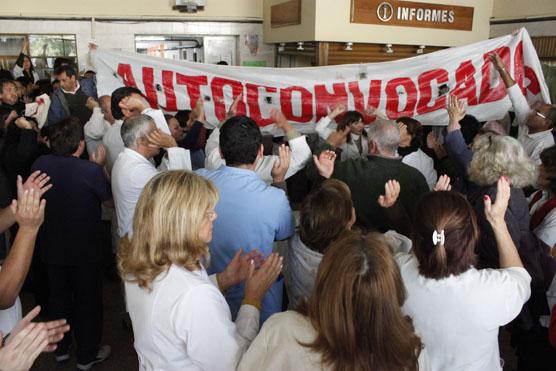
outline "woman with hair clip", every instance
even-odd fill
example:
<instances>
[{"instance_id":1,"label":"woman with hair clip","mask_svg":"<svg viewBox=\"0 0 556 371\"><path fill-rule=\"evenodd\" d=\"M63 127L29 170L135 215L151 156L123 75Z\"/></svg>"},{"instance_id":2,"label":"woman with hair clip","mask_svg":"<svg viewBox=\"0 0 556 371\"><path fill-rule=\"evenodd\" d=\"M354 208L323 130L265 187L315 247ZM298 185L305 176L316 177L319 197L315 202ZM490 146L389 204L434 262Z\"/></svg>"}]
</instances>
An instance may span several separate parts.
<instances>
[{"instance_id":1,"label":"woman with hair clip","mask_svg":"<svg viewBox=\"0 0 556 371\"><path fill-rule=\"evenodd\" d=\"M344 234L329 246L320 264L312 294L299 311L288 311L274 315L269 318L245 355L239 367L239 371L262 370L270 371L281 370L331 370L340 371L363 370L428 370L426 356L419 338L415 333L411 320L403 315L400 308L405 299L405 292L398 269L384 237L376 233L366 236L354 232Z\"/></svg>"},{"instance_id":2,"label":"woman with hair clip","mask_svg":"<svg viewBox=\"0 0 556 371\"><path fill-rule=\"evenodd\" d=\"M338 116L344 114L337 126L336 131L341 132L349 128L349 134L346 138L346 142L340 147L341 151L341 162L350 159L367 158L368 152L368 138L364 126L363 115L357 111L346 111L344 105L339 105L326 116L321 118L317 124L315 129L321 138L326 141L331 133L335 131L329 127L330 123Z\"/></svg>"},{"instance_id":3,"label":"woman with hair clip","mask_svg":"<svg viewBox=\"0 0 556 371\"><path fill-rule=\"evenodd\" d=\"M476 270L474 249L479 235L479 231L474 210L464 196L456 192L446 191L429 193L422 198L416 208L418 215L414 220L412 237L413 247L412 254L400 253L395 258L399 266L407 294L407 299L402 308L403 312L411 317L428 353L433 370L465 370L469 371L502 370L498 344L498 328L513 320L520 312L524 304L529 298L531 277L524 268L504 218L510 196L510 184L503 176L497 183L496 201L493 205L489 196L483 197L485 215L494 233L497 245L500 269Z\"/></svg>"},{"instance_id":4,"label":"woman with hair clip","mask_svg":"<svg viewBox=\"0 0 556 371\"><path fill-rule=\"evenodd\" d=\"M208 243L212 238L212 225L217 216L214 210L218 197L217 189L209 180L189 172L179 171L161 172L149 181L140 196L133 219L133 235L130 241L124 241L120 246L118 257L119 270L125 282L126 302L132 322L135 339L134 345L138 354L140 370L234 370L247 347L258 332L261 300L280 272L283 260L276 254L272 254L255 270L257 256L254 252L241 256L241 248L224 272L209 277L204 267L208 262ZM222 292L245 280L245 296L235 322L231 320L230 310Z\"/></svg>"}]
</instances>

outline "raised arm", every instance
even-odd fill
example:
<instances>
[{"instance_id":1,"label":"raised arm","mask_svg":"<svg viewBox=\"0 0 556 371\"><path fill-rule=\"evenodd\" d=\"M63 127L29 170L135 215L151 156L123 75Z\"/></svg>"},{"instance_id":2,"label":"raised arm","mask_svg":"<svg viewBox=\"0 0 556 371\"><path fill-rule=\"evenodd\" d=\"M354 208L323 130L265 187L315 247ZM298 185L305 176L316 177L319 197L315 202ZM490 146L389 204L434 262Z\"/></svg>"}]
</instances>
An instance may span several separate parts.
<instances>
[{"instance_id":1,"label":"raised arm","mask_svg":"<svg viewBox=\"0 0 556 371\"><path fill-rule=\"evenodd\" d=\"M316 125L315 130L319 135L322 139L327 140L328 136L334 131L328 127L331 122L334 121L337 116L341 114L346 110L344 106L340 104L336 107L326 116L322 117Z\"/></svg>"},{"instance_id":2,"label":"raised arm","mask_svg":"<svg viewBox=\"0 0 556 371\"><path fill-rule=\"evenodd\" d=\"M0 271L0 309L7 309L13 305L21 289L29 268L33 254L35 243L39 228L44 219L45 200L40 201L40 192L33 189L23 191L22 196L12 202L11 209L19 226L14 243Z\"/></svg>"},{"instance_id":3,"label":"raised arm","mask_svg":"<svg viewBox=\"0 0 556 371\"><path fill-rule=\"evenodd\" d=\"M495 235L499 257L499 263L501 268L516 267L523 267L519 254L507 227L505 219L505 213L507 209L511 191L509 183L506 177L502 177L498 180L496 200L493 205L489 196L485 196L485 215L493 230Z\"/></svg>"},{"instance_id":4,"label":"raised arm","mask_svg":"<svg viewBox=\"0 0 556 371\"><path fill-rule=\"evenodd\" d=\"M496 53L492 53L489 57L494 67L498 72L505 85L516 115L516 122L520 125L524 125L527 121L530 110L530 108L524 95L519 87L506 69L500 56Z\"/></svg>"}]
</instances>

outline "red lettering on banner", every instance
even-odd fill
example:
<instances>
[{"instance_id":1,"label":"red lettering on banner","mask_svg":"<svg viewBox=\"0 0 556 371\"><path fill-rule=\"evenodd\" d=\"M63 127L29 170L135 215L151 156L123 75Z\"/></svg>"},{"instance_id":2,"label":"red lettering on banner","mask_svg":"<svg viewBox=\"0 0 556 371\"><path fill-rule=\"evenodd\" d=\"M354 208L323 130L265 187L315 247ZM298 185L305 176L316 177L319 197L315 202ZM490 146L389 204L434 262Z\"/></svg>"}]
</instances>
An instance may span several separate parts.
<instances>
[{"instance_id":1,"label":"red lettering on banner","mask_svg":"<svg viewBox=\"0 0 556 371\"><path fill-rule=\"evenodd\" d=\"M467 99L467 106L473 106L477 104L476 80L474 76L476 71L475 67L473 65L471 59L466 61L462 62L456 71L456 86L451 93L455 95L460 99Z\"/></svg>"},{"instance_id":2,"label":"red lettering on banner","mask_svg":"<svg viewBox=\"0 0 556 371\"><path fill-rule=\"evenodd\" d=\"M446 95L442 95L437 98L433 106L429 108L429 105L432 99L432 89L431 82L436 79L438 86L449 82L448 72L444 69L433 69L435 70L426 71L419 75L418 80L418 85L420 96L417 108L417 113L420 115L435 111L444 108L446 105Z\"/></svg>"},{"instance_id":3,"label":"red lettering on banner","mask_svg":"<svg viewBox=\"0 0 556 371\"><path fill-rule=\"evenodd\" d=\"M534 95L536 95L540 93L540 85L537 77L533 69L528 66L524 66L525 77L529 80L529 84L524 88L529 91Z\"/></svg>"},{"instance_id":4,"label":"red lettering on banner","mask_svg":"<svg viewBox=\"0 0 556 371\"><path fill-rule=\"evenodd\" d=\"M499 80L497 86L493 88L491 85L491 72L493 70L489 55L496 52L501 58L507 71L510 71L510 49L505 46L490 52L485 53L483 56L483 64L481 70L482 75L481 86L479 96L479 104L487 103L497 101L503 98L507 95L505 86L501 78L497 79ZM498 71L494 73L498 75Z\"/></svg>"},{"instance_id":5,"label":"red lettering on banner","mask_svg":"<svg viewBox=\"0 0 556 371\"><path fill-rule=\"evenodd\" d=\"M218 120L224 120L227 115L227 109L225 103L223 90L224 86L230 86L232 89L232 100L234 100L238 95L243 94L243 85L240 81L234 80L218 77L214 77L211 82L211 88L215 114ZM237 107L237 115L246 115L246 106L244 101L240 100Z\"/></svg>"},{"instance_id":6,"label":"red lettering on banner","mask_svg":"<svg viewBox=\"0 0 556 371\"><path fill-rule=\"evenodd\" d=\"M249 116L254 120L261 126L265 126L273 123L272 119L262 117L259 102L259 88L263 88L267 93L275 93L278 88L248 83L246 84L247 96L247 104L249 108Z\"/></svg>"},{"instance_id":7,"label":"red lettering on banner","mask_svg":"<svg viewBox=\"0 0 556 371\"><path fill-rule=\"evenodd\" d=\"M280 89L280 99L281 109L284 114L288 120L302 123L311 121L313 117L313 107L312 100L313 98L311 92L305 88L300 86L291 86L291 87ZM292 94L294 91L300 93L301 97L301 114L297 116L293 114L293 107Z\"/></svg>"},{"instance_id":8,"label":"red lettering on banner","mask_svg":"<svg viewBox=\"0 0 556 371\"><path fill-rule=\"evenodd\" d=\"M523 57L523 45L521 40L516 47L514 54L514 80L518 85L521 89L523 94L526 95L524 84Z\"/></svg>"},{"instance_id":9,"label":"red lettering on banner","mask_svg":"<svg viewBox=\"0 0 556 371\"><path fill-rule=\"evenodd\" d=\"M346 90L345 83L335 83L332 85L333 93L329 93L325 85L315 85L316 115L317 120L324 116L328 115L327 107L331 110L338 105L342 104L347 108L348 99Z\"/></svg>"},{"instance_id":10,"label":"red lettering on banner","mask_svg":"<svg viewBox=\"0 0 556 371\"><path fill-rule=\"evenodd\" d=\"M173 71L163 70L162 73L162 77L164 92L166 99L166 105L165 109L169 111L177 111L176 98L173 83L173 75L174 75Z\"/></svg>"},{"instance_id":11,"label":"red lettering on banner","mask_svg":"<svg viewBox=\"0 0 556 371\"><path fill-rule=\"evenodd\" d=\"M359 82L353 81L348 83L348 91L352 94L354 101L354 109L359 112L363 114L363 120L366 125L376 120L376 116L370 116L365 114L366 108L370 107L377 108L380 102L380 95L382 80L371 80L369 88L369 98L366 106L365 107L364 96L359 87Z\"/></svg>"},{"instance_id":12,"label":"red lettering on banner","mask_svg":"<svg viewBox=\"0 0 556 371\"><path fill-rule=\"evenodd\" d=\"M390 80L387 84L385 89L386 95L386 114L391 119L396 119L402 116L413 116L417 102L417 88L411 79L407 77L397 78ZM407 98L405 106L403 109L399 109L399 96L397 90L398 86L403 86Z\"/></svg>"},{"instance_id":13,"label":"red lettering on banner","mask_svg":"<svg viewBox=\"0 0 556 371\"><path fill-rule=\"evenodd\" d=\"M176 83L180 85L185 85L190 102L190 108L194 110L196 103L200 97L200 86L207 86L208 82L207 76L193 76L183 75L179 73L176 73Z\"/></svg>"},{"instance_id":14,"label":"red lettering on banner","mask_svg":"<svg viewBox=\"0 0 556 371\"><path fill-rule=\"evenodd\" d=\"M133 75L132 69L130 64L126 64L120 63L118 65L117 71L118 75L122 78L124 85L128 87L137 87L137 85L135 79Z\"/></svg>"},{"instance_id":15,"label":"red lettering on banner","mask_svg":"<svg viewBox=\"0 0 556 371\"><path fill-rule=\"evenodd\" d=\"M150 67L142 67L143 79L143 84L144 84L147 101L148 101L152 108L157 109L158 107L158 99L154 85L154 69Z\"/></svg>"}]
</instances>

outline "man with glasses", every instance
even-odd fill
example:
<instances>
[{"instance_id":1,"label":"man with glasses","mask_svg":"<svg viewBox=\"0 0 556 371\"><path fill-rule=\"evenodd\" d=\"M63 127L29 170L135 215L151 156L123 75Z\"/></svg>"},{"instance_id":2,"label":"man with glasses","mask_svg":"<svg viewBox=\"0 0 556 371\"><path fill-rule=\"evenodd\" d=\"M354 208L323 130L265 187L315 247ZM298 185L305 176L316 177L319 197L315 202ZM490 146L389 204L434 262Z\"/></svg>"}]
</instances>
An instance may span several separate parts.
<instances>
[{"instance_id":1,"label":"man with glasses","mask_svg":"<svg viewBox=\"0 0 556 371\"><path fill-rule=\"evenodd\" d=\"M498 54L494 53L491 56L491 60L495 68L499 73L505 85L516 115L516 121L519 126L518 139L531 159L538 165L541 163L540 158L540 153L546 148L553 146L555 143L552 130L556 123L556 106L548 104L543 104L534 109L530 108L520 88L513 79L505 68L503 61Z\"/></svg>"}]
</instances>

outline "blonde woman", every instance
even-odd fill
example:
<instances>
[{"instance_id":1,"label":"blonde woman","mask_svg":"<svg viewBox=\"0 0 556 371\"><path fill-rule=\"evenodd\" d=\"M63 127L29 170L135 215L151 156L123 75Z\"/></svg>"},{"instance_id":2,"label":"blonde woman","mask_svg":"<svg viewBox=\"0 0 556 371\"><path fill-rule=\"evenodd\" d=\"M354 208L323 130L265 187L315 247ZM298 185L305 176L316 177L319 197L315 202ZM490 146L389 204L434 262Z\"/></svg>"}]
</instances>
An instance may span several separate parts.
<instances>
[{"instance_id":1,"label":"blonde woman","mask_svg":"<svg viewBox=\"0 0 556 371\"><path fill-rule=\"evenodd\" d=\"M192 173L180 171L171 171L158 174L147 183L138 201L133 220L133 239L124 243L119 254L119 270L125 282L127 304L132 321L137 351L141 370L234 370L242 355L259 330L259 311L262 298L279 274L283 260L276 254L271 254L259 269L255 269L254 254L241 255L240 249L224 272L209 277L204 268L208 260L208 243L212 237L212 224L217 216L214 210L219 194L210 181ZM231 321L231 314L222 292L245 279L245 297L235 323Z\"/></svg>"},{"instance_id":2,"label":"blonde woman","mask_svg":"<svg viewBox=\"0 0 556 371\"><path fill-rule=\"evenodd\" d=\"M533 279L533 283L540 283L544 278L541 263L544 247L542 243L529 229L530 219L527 200L521 188L534 184L537 177L537 170L535 164L526 154L520 143L512 137L489 134L485 134L475 139L472 147L473 157L468 169L468 177L477 187L467 195L476 212L481 235L477 245L478 263L478 268L499 268L499 259L495 236L484 214L484 197L495 199L498 179L503 176L507 178L511 186L511 193L505 219L508 229L525 267Z\"/></svg>"}]
</instances>

